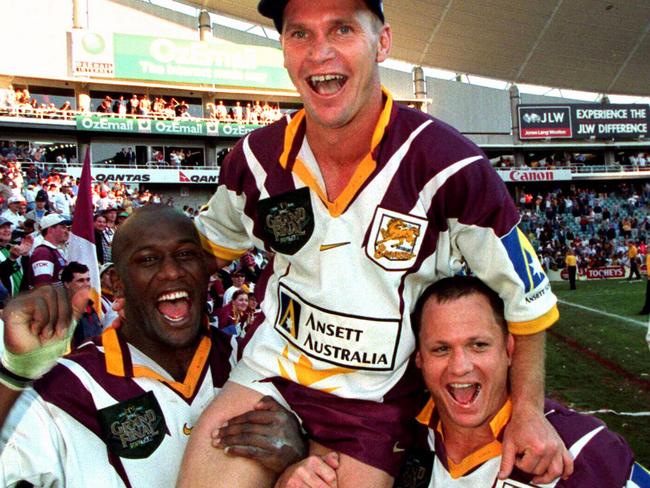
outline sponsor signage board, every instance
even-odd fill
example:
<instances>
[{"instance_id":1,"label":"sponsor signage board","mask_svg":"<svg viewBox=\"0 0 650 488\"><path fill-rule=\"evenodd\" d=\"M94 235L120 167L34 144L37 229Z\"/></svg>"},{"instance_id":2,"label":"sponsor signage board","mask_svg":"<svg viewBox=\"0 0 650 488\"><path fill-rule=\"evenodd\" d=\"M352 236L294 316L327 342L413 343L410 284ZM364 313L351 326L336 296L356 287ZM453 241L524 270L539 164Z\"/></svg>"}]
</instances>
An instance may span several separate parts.
<instances>
[{"instance_id":1,"label":"sponsor signage board","mask_svg":"<svg viewBox=\"0 0 650 488\"><path fill-rule=\"evenodd\" d=\"M294 87L283 65L282 51L275 48L233 43L215 38L208 41L202 41L117 33L107 34L89 31L73 32L71 33L72 43L72 75L82 76L106 77L137 80L174 82L289 90L293 91Z\"/></svg>"},{"instance_id":2,"label":"sponsor signage board","mask_svg":"<svg viewBox=\"0 0 650 488\"><path fill-rule=\"evenodd\" d=\"M624 266L604 266L606 267L588 268L579 269L579 277L589 280L610 279L621 279L628 275ZM564 281L569 279L567 270L563 269L561 272L561 277Z\"/></svg>"},{"instance_id":3,"label":"sponsor signage board","mask_svg":"<svg viewBox=\"0 0 650 488\"><path fill-rule=\"evenodd\" d=\"M113 77L115 72L115 68L112 39L112 34L94 32L90 32L82 29L70 31L71 47L71 64L70 68L73 76L109 77Z\"/></svg>"},{"instance_id":4,"label":"sponsor signage board","mask_svg":"<svg viewBox=\"0 0 650 488\"><path fill-rule=\"evenodd\" d=\"M512 168L507 170L501 169L497 169L497 172L503 181L508 182L524 182L547 181L568 181L572 179L572 174L570 170L566 169L556 170L549 170L526 168L517 169Z\"/></svg>"},{"instance_id":5,"label":"sponsor signage board","mask_svg":"<svg viewBox=\"0 0 650 488\"><path fill-rule=\"evenodd\" d=\"M533 139L631 139L649 136L648 129L650 121L650 114L649 105L639 104L579 104L554 105L518 105L520 140Z\"/></svg>"},{"instance_id":6,"label":"sponsor signage board","mask_svg":"<svg viewBox=\"0 0 650 488\"><path fill-rule=\"evenodd\" d=\"M122 182L128 184L166 183L167 184L208 184L217 185L219 173L219 168L212 168L203 170L177 169L117 168L111 168L99 166L92 166L91 171L93 181L110 183L113 182ZM77 167L68 167L64 172L76 178L81 176L81 166Z\"/></svg>"},{"instance_id":7,"label":"sponsor signage board","mask_svg":"<svg viewBox=\"0 0 650 488\"><path fill-rule=\"evenodd\" d=\"M253 124L222 123L215 121L185 119L165 120L125 118L97 115L76 115L76 129L84 131L152 134L229 137L241 137L262 126Z\"/></svg>"}]
</instances>

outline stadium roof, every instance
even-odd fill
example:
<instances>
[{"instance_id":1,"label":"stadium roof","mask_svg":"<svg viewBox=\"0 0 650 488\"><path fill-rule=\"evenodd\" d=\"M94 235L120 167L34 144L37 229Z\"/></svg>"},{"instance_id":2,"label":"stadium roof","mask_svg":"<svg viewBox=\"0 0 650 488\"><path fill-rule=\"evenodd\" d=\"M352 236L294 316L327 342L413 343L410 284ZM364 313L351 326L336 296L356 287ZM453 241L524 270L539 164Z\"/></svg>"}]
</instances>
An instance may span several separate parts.
<instances>
[{"instance_id":1,"label":"stadium roof","mask_svg":"<svg viewBox=\"0 0 650 488\"><path fill-rule=\"evenodd\" d=\"M458 73L476 75L514 82L610 94L650 96L650 0L384 0L385 14L394 31L394 41L391 57L416 65L450 70ZM272 22L256 13L257 0L181 0L186 4L272 28Z\"/></svg>"}]
</instances>

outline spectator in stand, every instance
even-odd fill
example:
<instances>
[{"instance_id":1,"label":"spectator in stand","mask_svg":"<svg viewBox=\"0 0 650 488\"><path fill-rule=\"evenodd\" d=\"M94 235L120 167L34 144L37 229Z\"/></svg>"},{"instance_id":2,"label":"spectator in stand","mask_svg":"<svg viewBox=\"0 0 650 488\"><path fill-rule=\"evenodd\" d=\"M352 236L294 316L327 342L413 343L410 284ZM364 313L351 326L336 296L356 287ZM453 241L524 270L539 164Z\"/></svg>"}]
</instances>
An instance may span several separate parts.
<instances>
[{"instance_id":1,"label":"spectator in stand","mask_svg":"<svg viewBox=\"0 0 650 488\"><path fill-rule=\"evenodd\" d=\"M43 242L35 248L30 258L30 279L28 283L30 287L36 287L44 285L55 285L61 283L60 275L62 270L67 263L63 250L69 238L69 226L72 222L60 214L52 213L42 218L40 226L43 238Z\"/></svg>"},{"instance_id":2,"label":"spectator in stand","mask_svg":"<svg viewBox=\"0 0 650 488\"><path fill-rule=\"evenodd\" d=\"M26 257L31 251L34 241L32 236L27 235L22 238L18 244L11 244L12 237L11 222L1 217L0 218L0 281L7 292L8 296L15 296L23 287L24 268ZM0 309L2 305L0 302Z\"/></svg>"},{"instance_id":3,"label":"spectator in stand","mask_svg":"<svg viewBox=\"0 0 650 488\"><path fill-rule=\"evenodd\" d=\"M99 265L109 262L105 256L110 255L111 244L106 237L105 233L104 233L107 227L106 222L106 218L102 213L94 214L93 221L94 219L94 233L96 253Z\"/></svg>"},{"instance_id":4,"label":"spectator in stand","mask_svg":"<svg viewBox=\"0 0 650 488\"><path fill-rule=\"evenodd\" d=\"M221 121L225 121L228 117L228 111L225 105L224 105L223 101L219 101L218 105L216 107L216 118Z\"/></svg>"},{"instance_id":5,"label":"spectator in stand","mask_svg":"<svg viewBox=\"0 0 650 488\"><path fill-rule=\"evenodd\" d=\"M140 101L140 113L141 115L146 117L150 115L151 111L151 107L152 103L150 99L149 99L147 95L144 95Z\"/></svg>"},{"instance_id":6,"label":"spectator in stand","mask_svg":"<svg viewBox=\"0 0 650 488\"><path fill-rule=\"evenodd\" d=\"M207 118L214 119L218 118L217 117L215 104L212 102L208 102L206 105L206 114Z\"/></svg>"},{"instance_id":7,"label":"spectator in stand","mask_svg":"<svg viewBox=\"0 0 650 488\"><path fill-rule=\"evenodd\" d=\"M133 147L128 147L124 155L125 163L130 167L136 167L136 155L132 148Z\"/></svg>"},{"instance_id":8,"label":"spectator in stand","mask_svg":"<svg viewBox=\"0 0 650 488\"><path fill-rule=\"evenodd\" d=\"M89 300L86 304L82 313L76 325L71 345L74 350L84 342L89 339L100 335L103 329L101 322L91 300ZM84 289L88 290L91 286L89 269L86 265L73 261L65 266L61 273L61 280L70 300L80 290Z\"/></svg>"},{"instance_id":9,"label":"spectator in stand","mask_svg":"<svg viewBox=\"0 0 650 488\"><path fill-rule=\"evenodd\" d=\"M249 287L246 283L245 274L241 269L238 269L233 272L231 276L232 280L232 285L225 292L223 296L223 300L224 306L228 304L233 298L235 293L239 290L243 290L247 293L251 291Z\"/></svg>"},{"instance_id":10,"label":"spectator in stand","mask_svg":"<svg viewBox=\"0 0 650 488\"><path fill-rule=\"evenodd\" d=\"M26 208L28 212L35 208L35 200L37 193L34 183L28 184L23 193L24 195L27 206Z\"/></svg>"},{"instance_id":11,"label":"spectator in stand","mask_svg":"<svg viewBox=\"0 0 650 488\"><path fill-rule=\"evenodd\" d=\"M254 324L256 319L258 315L261 311L257 298L253 292L248 292L248 316L249 314L248 323L249 325Z\"/></svg>"},{"instance_id":12,"label":"spectator in stand","mask_svg":"<svg viewBox=\"0 0 650 488\"><path fill-rule=\"evenodd\" d=\"M110 326L114 320L118 318L118 312L112 309L116 299L115 295L115 291L113 287L115 272L113 263L109 263L102 264L99 270L101 290L101 312L102 310L101 324L104 329Z\"/></svg>"},{"instance_id":13,"label":"spectator in stand","mask_svg":"<svg viewBox=\"0 0 650 488\"><path fill-rule=\"evenodd\" d=\"M235 106L233 108L233 118L236 123L241 123L243 119L243 111L241 105L239 101L237 101Z\"/></svg>"},{"instance_id":14,"label":"spectator in stand","mask_svg":"<svg viewBox=\"0 0 650 488\"><path fill-rule=\"evenodd\" d=\"M125 116L127 112L126 100L125 102L124 97L124 96L120 95L118 99L114 101L112 108L112 112L119 115L121 117Z\"/></svg>"},{"instance_id":15,"label":"spectator in stand","mask_svg":"<svg viewBox=\"0 0 650 488\"><path fill-rule=\"evenodd\" d=\"M117 229L117 210L115 207L111 207L102 212L106 220L106 227L103 233L105 240L109 243L109 247L104 249L104 262L112 261L111 249L113 237Z\"/></svg>"},{"instance_id":16,"label":"spectator in stand","mask_svg":"<svg viewBox=\"0 0 650 488\"><path fill-rule=\"evenodd\" d=\"M22 196L12 196L7 200L8 208L0 215L5 219L10 222L12 227L11 230L15 230L18 228L22 228L25 217L22 208L26 206L26 202Z\"/></svg>"},{"instance_id":17,"label":"spectator in stand","mask_svg":"<svg viewBox=\"0 0 650 488\"><path fill-rule=\"evenodd\" d=\"M248 324L249 316L249 301L248 294L244 289L239 289L234 292L232 296L232 300L216 311L214 324L226 334L238 337L245 335Z\"/></svg>"},{"instance_id":18,"label":"spectator in stand","mask_svg":"<svg viewBox=\"0 0 650 488\"><path fill-rule=\"evenodd\" d=\"M38 225L40 225L40 222L45 215L48 211L46 207L48 200L46 192L38 192L35 198L35 209L31 210L25 214L25 219L30 219L34 221Z\"/></svg>"},{"instance_id":19,"label":"spectator in stand","mask_svg":"<svg viewBox=\"0 0 650 488\"><path fill-rule=\"evenodd\" d=\"M140 115L140 100L139 100L137 95L133 94L131 98L129 100L127 104L127 113L131 115Z\"/></svg>"},{"instance_id":20,"label":"spectator in stand","mask_svg":"<svg viewBox=\"0 0 650 488\"><path fill-rule=\"evenodd\" d=\"M109 113L113 110L111 108L112 100L110 96L106 96L99 106L97 107L95 111L99 113Z\"/></svg>"}]
</instances>

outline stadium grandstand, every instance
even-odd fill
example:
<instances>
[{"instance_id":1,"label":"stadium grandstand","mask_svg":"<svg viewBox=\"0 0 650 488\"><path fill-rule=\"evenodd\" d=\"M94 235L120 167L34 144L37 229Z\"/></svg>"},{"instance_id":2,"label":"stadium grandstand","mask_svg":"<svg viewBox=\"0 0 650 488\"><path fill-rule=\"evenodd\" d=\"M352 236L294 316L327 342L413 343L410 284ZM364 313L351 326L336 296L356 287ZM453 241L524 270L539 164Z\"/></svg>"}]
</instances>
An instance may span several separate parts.
<instances>
[{"instance_id":1,"label":"stadium grandstand","mask_svg":"<svg viewBox=\"0 0 650 488\"><path fill-rule=\"evenodd\" d=\"M560 310L563 316L582 306L579 321L639 335L646 324L636 317L643 301L645 282L631 283L631 260L638 260L640 273L647 277L646 259L650 237L650 95L648 45L649 6L636 0L637 14L624 2L581 1L584 10L597 9L617 17L605 22L562 2L510 2L511 12L499 12L494 1L483 15L463 11L458 2L442 2L425 13L412 10L414 2L386 0L386 18L395 20L395 59L381 67L382 82L398 103L415 107L454 126L484 150L521 211L521 229L530 239L564 303L574 297L563 293L568 287L564 259L570 250L577 254L579 281L592 295ZM256 1L58 0L4 0L4 38L12 40L0 59L0 204L5 209L13 196L24 197L23 212L33 210L39 190L57 194L66 186L75 193L86 154L90 156L95 204L99 210L116 207L121 213L150 202L171 204L193 216L214 192L223 158L242 136L301 107L300 100L283 67L282 54L269 20L255 14ZM647 345L631 345L628 338L613 338L610 329L583 337L578 325L561 330L550 345L549 387L558 397L583 410L629 410L635 415L626 417L604 413L602 418L630 439L643 464L650 465L647 418L650 393ZM594 357L608 382L627 381L616 388L637 399L627 403L580 397L562 371L576 358ZM588 30L606 26L620 38L604 33L592 50L580 45ZM491 22L490 32L471 41L460 29L474 26L479 30ZM567 24L581 30L571 42L560 34ZM523 88L529 84L550 85L546 90L529 93ZM499 88L470 80L504 79ZM620 297L611 307L598 290ZM523 26L519 39L509 30L514 21ZM607 56L606 43L616 44L615 60ZM450 71L447 79L434 76L437 67ZM485 66L489 53L499 53L493 66ZM508 51L519 63L506 64ZM551 63L554 57L572 65ZM569 43L565 54L559 42ZM630 255L631 244L639 253Z\"/></svg>"}]
</instances>

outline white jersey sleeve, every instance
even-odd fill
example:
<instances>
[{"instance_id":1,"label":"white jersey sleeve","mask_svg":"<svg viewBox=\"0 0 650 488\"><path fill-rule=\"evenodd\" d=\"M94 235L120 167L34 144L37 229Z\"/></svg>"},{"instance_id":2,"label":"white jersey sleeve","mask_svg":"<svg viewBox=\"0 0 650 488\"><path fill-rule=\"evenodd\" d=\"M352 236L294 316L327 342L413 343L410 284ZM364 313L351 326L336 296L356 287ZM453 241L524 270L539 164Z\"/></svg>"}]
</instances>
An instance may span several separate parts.
<instances>
[{"instance_id":1,"label":"white jersey sleeve","mask_svg":"<svg viewBox=\"0 0 650 488\"><path fill-rule=\"evenodd\" d=\"M6 421L1 433L2 443L2 452L0 456L0 485L4 487L12 487L25 480L37 487L50 487L55 488L67 486L65 473L61 455L66 452L65 443L56 423L55 418L47 405L35 391L30 389L24 392L19 398Z\"/></svg>"}]
</instances>

